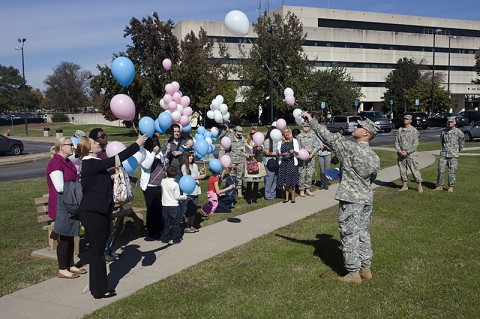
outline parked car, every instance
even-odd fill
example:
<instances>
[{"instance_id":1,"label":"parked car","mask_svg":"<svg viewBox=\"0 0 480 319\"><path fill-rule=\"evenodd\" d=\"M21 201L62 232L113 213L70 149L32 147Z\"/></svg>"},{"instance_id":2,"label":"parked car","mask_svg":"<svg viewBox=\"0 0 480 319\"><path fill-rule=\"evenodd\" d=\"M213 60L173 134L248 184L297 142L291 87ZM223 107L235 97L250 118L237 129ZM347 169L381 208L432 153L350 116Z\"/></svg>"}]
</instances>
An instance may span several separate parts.
<instances>
[{"instance_id":1,"label":"parked car","mask_svg":"<svg viewBox=\"0 0 480 319\"><path fill-rule=\"evenodd\" d=\"M429 125L428 119L428 115L424 112L404 112L399 116L395 117L392 122L393 122L393 126L397 129L405 124L404 123L404 116L407 115L411 115L412 117L412 121L411 125L417 128L427 129Z\"/></svg>"},{"instance_id":2,"label":"parked car","mask_svg":"<svg viewBox=\"0 0 480 319\"><path fill-rule=\"evenodd\" d=\"M13 155L19 155L23 152L24 148L23 142L19 140L9 138L5 136L1 135L0 136L0 154L4 154L9 153Z\"/></svg>"},{"instance_id":3,"label":"parked car","mask_svg":"<svg viewBox=\"0 0 480 319\"><path fill-rule=\"evenodd\" d=\"M469 123L466 118L459 114L455 113L441 113L429 118L429 125L431 126L438 127L442 127L446 126L448 117L455 117L457 127L463 127L464 125L468 125Z\"/></svg>"},{"instance_id":4,"label":"parked car","mask_svg":"<svg viewBox=\"0 0 480 319\"><path fill-rule=\"evenodd\" d=\"M357 124L358 120L362 120L363 119L359 116L351 115L335 115L337 116L332 116L330 120L327 122L327 128L332 132L340 132L342 135L353 132L357 126Z\"/></svg>"},{"instance_id":5,"label":"parked car","mask_svg":"<svg viewBox=\"0 0 480 319\"><path fill-rule=\"evenodd\" d=\"M480 121L480 111L478 110L468 110L458 113L463 116L467 119L470 124L472 124L478 121Z\"/></svg>"},{"instance_id":6,"label":"parked car","mask_svg":"<svg viewBox=\"0 0 480 319\"><path fill-rule=\"evenodd\" d=\"M478 121L473 124L464 126L463 125L462 130L465 136L465 140L468 141L472 141L476 138L480 138L480 121Z\"/></svg>"},{"instance_id":7,"label":"parked car","mask_svg":"<svg viewBox=\"0 0 480 319\"><path fill-rule=\"evenodd\" d=\"M369 119L376 123L380 127L381 131L388 132L390 132L392 128L392 123L383 113L376 111L362 111L357 114L364 119L368 118Z\"/></svg>"}]
</instances>

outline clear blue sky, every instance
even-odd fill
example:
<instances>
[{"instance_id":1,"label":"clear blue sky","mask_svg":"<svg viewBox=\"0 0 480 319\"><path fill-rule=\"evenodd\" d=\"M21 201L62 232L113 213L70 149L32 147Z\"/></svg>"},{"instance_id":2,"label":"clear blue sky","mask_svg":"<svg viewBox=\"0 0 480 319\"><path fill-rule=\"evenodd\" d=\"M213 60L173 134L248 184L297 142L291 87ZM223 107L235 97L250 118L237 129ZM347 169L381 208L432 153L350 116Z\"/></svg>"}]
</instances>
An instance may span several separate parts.
<instances>
[{"instance_id":1,"label":"clear blue sky","mask_svg":"<svg viewBox=\"0 0 480 319\"><path fill-rule=\"evenodd\" d=\"M43 82L53 69L63 61L79 64L83 68L97 74L95 65L111 64L112 54L124 50L131 40L123 38L123 31L132 16L141 19L156 11L162 20L172 19L175 23L183 19L194 19L223 21L226 14L232 10L239 10L245 13L251 21L255 21L260 3L264 6L267 0L159 0L155 1L147 0L83 0L79 1L59 0L21 0L11 1L5 0L0 2L0 65L13 66L21 71L21 52L14 49L17 45L17 38L27 38L24 49L26 78L28 84L36 88L45 89ZM296 6L316 7L373 12L436 17L478 21L480 12L480 0L383 0L270 0L270 10L278 9L282 4Z\"/></svg>"}]
</instances>

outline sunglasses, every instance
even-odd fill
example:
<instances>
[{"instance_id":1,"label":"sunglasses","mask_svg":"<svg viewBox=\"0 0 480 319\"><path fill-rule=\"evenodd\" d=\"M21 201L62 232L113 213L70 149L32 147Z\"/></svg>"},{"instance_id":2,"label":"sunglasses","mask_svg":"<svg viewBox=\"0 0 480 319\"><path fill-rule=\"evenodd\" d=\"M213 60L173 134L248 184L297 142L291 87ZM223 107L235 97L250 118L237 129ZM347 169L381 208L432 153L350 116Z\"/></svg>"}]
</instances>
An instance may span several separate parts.
<instances>
[{"instance_id":1,"label":"sunglasses","mask_svg":"<svg viewBox=\"0 0 480 319\"><path fill-rule=\"evenodd\" d=\"M359 124L357 124L357 130L359 128L363 128L363 126Z\"/></svg>"},{"instance_id":2,"label":"sunglasses","mask_svg":"<svg viewBox=\"0 0 480 319\"><path fill-rule=\"evenodd\" d=\"M65 146L69 146L73 147L75 145L72 143L67 144L69 143L63 144Z\"/></svg>"},{"instance_id":3,"label":"sunglasses","mask_svg":"<svg viewBox=\"0 0 480 319\"><path fill-rule=\"evenodd\" d=\"M97 139L102 138L103 139L107 138L107 134L103 134L98 136L97 135Z\"/></svg>"}]
</instances>

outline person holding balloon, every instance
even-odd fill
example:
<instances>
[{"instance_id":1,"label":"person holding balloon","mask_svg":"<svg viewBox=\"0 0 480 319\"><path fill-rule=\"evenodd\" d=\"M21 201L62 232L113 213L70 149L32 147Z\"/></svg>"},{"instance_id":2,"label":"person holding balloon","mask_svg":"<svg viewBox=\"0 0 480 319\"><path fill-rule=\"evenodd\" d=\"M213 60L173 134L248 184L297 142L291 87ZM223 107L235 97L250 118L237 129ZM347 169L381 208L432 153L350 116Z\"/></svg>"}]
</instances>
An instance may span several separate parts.
<instances>
[{"instance_id":1,"label":"person holding balloon","mask_svg":"<svg viewBox=\"0 0 480 319\"><path fill-rule=\"evenodd\" d=\"M181 176L181 159L182 153L180 150L182 146L187 142L181 139L181 132L179 124L174 124L170 126L172 130L172 135L168 141L164 145L162 148L162 153L166 154L168 161L168 166L177 168L177 174L176 179L179 180Z\"/></svg>"},{"instance_id":2,"label":"person holding balloon","mask_svg":"<svg viewBox=\"0 0 480 319\"><path fill-rule=\"evenodd\" d=\"M213 214L217 210L218 204L218 196L236 188L234 184L220 190L220 180L219 175L222 170L222 166L221 162L217 159L212 159L209 164L211 175L208 180L208 185L207 198L208 202L202 206L201 211L202 216L209 216Z\"/></svg>"},{"instance_id":3,"label":"person holding balloon","mask_svg":"<svg viewBox=\"0 0 480 319\"><path fill-rule=\"evenodd\" d=\"M184 231L186 233L195 233L200 231L193 225L198 206L198 200L201 190L199 181L205 178L205 174L200 172L198 167L194 160L194 153L189 151L183 152L182 161L182 165L181 169L182 173L182 179L185 176L192 176L194 184L190 185L184 185L185 182L181 182L181 190L187 193L187 198L185 203L181 206L185 211L181 214L186 217L186 223ZM190 188L187 190L183 188Z\"/></svg>"},{"instance_id":4,"label":"person holding balloon","mask_svg":"<svg viewBox=\"0 0 480 319\"><path fill-rule=\"evenodd\" d=\"M257 127L250 127L250 130L245 142L243 150L244 150L244 155L246 159L245 172L246 192L245 196L247 204L256 203L258 194L258 186L259 182L263 181L266 174L262 156L264 138L263 134L257 131Z\"/></svg>"},{"instance_id":5,"label":"person holding balloon","mask_svg":"<svg viewBox=\"0 0 480 319\"><path fill-rule=\"evenodd\" d=\"M299 165L298 163L299 171L299 189L301 197L310 196L315 196L310 190L312 186L312 182L313 176L315 172L315 161L314 159L315 153L319 148L318 140L317 137L313 131L311 131L308 122L302 122L302 131L297 137L300 149L299 156Z\"/></svg>"},{"instance_id":6,"label":"person holding balloon","mask_svg":"<svg viewBox=\"0 0 480 319\"><path fill-rule=\"evenodd\" d=\"M280 134L281 134L272 123L267 132L264 143L264 164L266 169L265 184L265 193L264 195L266 200L274 200L277 196L276 192L277 186L278 166L278 162L276 150L276 143L273 139L271 134L274 129Z\"/></svg>"},{"instance_id":7,"label":"person holding balloon","mask_svg":"<svg viewBox=\"0 0 480 319\"><path fill-rule=\"evenodd\" d=\"M295 203L295 187L299 182L299 176L297 154L298 156L299 148L298 141L293 138L290 128L284 127L282 131L282 140L277 143L277 152L280 157L279 162L279 173L277 183L278 188L285 190L285 199L282 203L288 203L291 199L291 203Z\"/></svg>"},{"instance_id":8,"label":"person holding balloon","mask_svg":"<svg viewBox=\"0 0 480 319\"><path fill-rule=\"evenodd\" d=\"M181 240L180 217L179 201L187 199L187 195L180 193L180 187L176 180L178 173L176 167L170 166L167 170L167 178L163 179L161 183L162 191L162 215L164 226L162 233L162 243L175 244L179 244Z\"/></svg>"}]
</instances>

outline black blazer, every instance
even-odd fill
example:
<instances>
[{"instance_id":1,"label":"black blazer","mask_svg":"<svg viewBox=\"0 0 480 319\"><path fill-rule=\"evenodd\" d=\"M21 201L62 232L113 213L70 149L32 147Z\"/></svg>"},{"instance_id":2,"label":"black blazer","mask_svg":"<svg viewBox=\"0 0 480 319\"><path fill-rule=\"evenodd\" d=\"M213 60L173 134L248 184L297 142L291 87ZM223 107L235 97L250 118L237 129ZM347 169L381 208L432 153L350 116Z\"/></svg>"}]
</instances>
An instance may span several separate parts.
<instances>
[{"instance_id":1,"label":"black blazer","mask_svg":"<svg viewBox=\"0 0 480 319\"><path fill-rule=\"evenodd\" d=\"M115 156L102 160L94 158L86 159L82 161L81 181L83 193L83 197L79 207L79 214L84 211L88 211L107 215L113 211L113 182L110 174L107 169L115 166ZM127 148L118 154L120 159L122 162L130 157L140 150L137 143L133 143Z\"/></svg>"}]
</instances>

